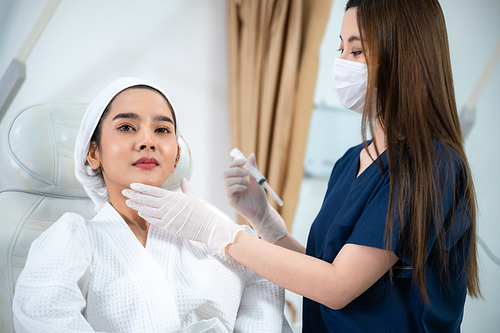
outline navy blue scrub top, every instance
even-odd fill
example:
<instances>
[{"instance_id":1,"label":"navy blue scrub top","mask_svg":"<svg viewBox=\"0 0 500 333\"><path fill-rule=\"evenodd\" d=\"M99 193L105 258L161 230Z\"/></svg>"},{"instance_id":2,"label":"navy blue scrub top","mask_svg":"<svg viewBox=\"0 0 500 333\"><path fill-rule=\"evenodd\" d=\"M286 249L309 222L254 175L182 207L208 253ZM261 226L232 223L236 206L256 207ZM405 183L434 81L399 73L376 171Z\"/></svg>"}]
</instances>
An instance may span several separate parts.
<instances>
[{"instance_id":1,"label":"navy blue scrub top","mask_svg":"<svg viewBox=\"0 0 500 333\"><path fill-rule=\"evenodd\" d=\"M444 284L439 280L440 268L433 246L437 235L431 235L427 251L426 270L426 281L429 303L424 303L412 281L411 266L406 265L409 261L402 256L404 244L398 244L399 231L396 226L391 249L401 260L393 267L393 283L391 284L388 272L366 291L342 309L335 310L306 298L303 302L303 332L448 332L459 332L466 295L466 277L468 261L464 257L468 258L470 247L470 220L467 218L450 230L449 225L450 219L457 219L461 209L454 209L458 213L449 214L456 185L463 198L463 183L459 175L459 158L452 157L452 163L441 164L439 172L455 171L456 177L448 177L442 182L443 194L442 206L443 214L442 229L447 232L446 241L449 258L450 281ZM359 157L364 145L359 145L350 149L336 164L332 172L323 204L311 228L307 244L306 254L332 263L341 248L349 243L385 249L384 235L389 199L389 172L382 173L379 165L375 161L356 179L359 162ZM387 171L387 159L384 151L379 158ZM436 143L436 151L439 155L446 150L442 144ZM463 204L460 198L458 205Z\"/></svg>"}]
</instances>

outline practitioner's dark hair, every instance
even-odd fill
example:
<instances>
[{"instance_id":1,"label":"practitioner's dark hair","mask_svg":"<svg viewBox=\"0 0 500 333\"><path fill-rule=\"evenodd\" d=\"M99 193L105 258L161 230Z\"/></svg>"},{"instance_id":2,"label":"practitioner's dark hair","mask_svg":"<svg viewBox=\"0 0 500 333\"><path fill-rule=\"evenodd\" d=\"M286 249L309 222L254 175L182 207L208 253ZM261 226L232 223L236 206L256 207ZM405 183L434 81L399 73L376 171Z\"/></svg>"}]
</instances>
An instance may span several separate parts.
<instances>
[{"instance_id":1,"label":"practitioner's dark hair","mask_svg":"<svg viewBox=\"0 0 500 333\"><path fill-rule=\"evenodd\" d=\"M457 112L445 20L442 10L437 0L349 0L345 10L356 7L357 13L357 22L368 71L366 101L376 101L375 105L366 102L363 113L362 133L365 146L368 129L374 133L374 119L378 119L385 132L390 183L390 199L385 233L387 249L391 249L392 236L395 228L402 229L398 246L402 243L407 250L405 254L413 268L413 277L423 298L427 302L425 270L426 252L431 234L438 232L434 250L438 251L443 281L447 275L449 258L446 252L445 232L440 229L443 224L442 200L444 196L442 183L453 181L455 190L451 213L445 222L461 224L466 227L470 224L463 237L470 237L471 245L470 253L463 252L464 262L469 266L463 268L463 276L467 275L467 287L469 295L480 298L476 238L476 197L470 169L465 153L461 129ZM436 150L436 141L443 148ZM454 168L453 160L458 162L458 167ZM462 216L460 221L452 216ZM455 226L446 226L452 230Z\"/></svg>"}]
</instances>

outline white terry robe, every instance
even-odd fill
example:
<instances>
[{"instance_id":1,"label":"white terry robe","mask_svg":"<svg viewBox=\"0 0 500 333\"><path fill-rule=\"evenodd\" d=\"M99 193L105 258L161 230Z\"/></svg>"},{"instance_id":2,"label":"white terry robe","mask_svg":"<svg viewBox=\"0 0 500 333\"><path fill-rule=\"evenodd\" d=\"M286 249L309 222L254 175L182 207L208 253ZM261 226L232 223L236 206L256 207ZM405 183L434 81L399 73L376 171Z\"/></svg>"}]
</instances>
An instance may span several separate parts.
<instances>
[{"instance_id":1,"label":"white terry robe","mask_svg":"<svg viewBox=\"0 0 500 333\"><path fill-rule=\"evenodd\" d=\"M146 246L142 246L124 220L110 204L106 204L92 220L85 220L82 216L68 212L42 234L31 246L26 264L17 282L13 304L14 324L17 332L157 332L292 332L283 314L284 302L284 290L259 276L233 260L224 260L204 244L183 239L150 225Z\"/></svg>"}]
</instances>

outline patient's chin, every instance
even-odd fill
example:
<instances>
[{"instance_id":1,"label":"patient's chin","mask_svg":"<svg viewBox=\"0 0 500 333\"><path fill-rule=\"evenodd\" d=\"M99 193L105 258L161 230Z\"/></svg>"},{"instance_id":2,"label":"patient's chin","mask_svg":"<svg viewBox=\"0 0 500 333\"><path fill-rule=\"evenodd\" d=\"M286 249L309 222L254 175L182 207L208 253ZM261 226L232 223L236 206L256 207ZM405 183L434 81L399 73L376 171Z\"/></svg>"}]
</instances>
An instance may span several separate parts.
<instances>
[{"instance_id":1,"label":"patient's chin","mask_svg":"<svg viewBox=\"0 0 500 333\"><path fill-rule=\"evenodd\" d=\"M167 180L160 180L142 179L134 182L139 183L146 185L158 187L162 187L163 183Z\"/></svg>"}]
</instances>

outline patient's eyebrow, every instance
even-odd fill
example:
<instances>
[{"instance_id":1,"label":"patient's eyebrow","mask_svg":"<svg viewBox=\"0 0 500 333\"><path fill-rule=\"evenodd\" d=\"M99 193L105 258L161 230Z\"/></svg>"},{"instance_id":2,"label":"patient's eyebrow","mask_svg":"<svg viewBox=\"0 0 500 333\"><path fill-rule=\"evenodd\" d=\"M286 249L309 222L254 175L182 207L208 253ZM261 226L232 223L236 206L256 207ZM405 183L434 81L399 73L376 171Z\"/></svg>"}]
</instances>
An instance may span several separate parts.
<instances>
[{"instance_id":1,"label":"patient's eyebrow","mask_svg":"<svg viewBox=\"0 0 500 333\"><path fill-rule=\"evenodd\" d=\"M130 112L132 113L120 113L116 115L113 119L114 120L120 118L135 119L139 119L140 117L135 113Z\"/></svg>"},{"instance_id":2,"label":"patient's eyebrow","mask_svg":"<svg viewBox=\"0 0 500 333\"><path fill-rule=\"evenodd\" d=\"M169 122L173 124L174 124L173 120L169 117L161 115L155 115L154 117L153 115L153 120L156 121L162 121Z\"/></svg>"},{"instance_id":3,"label":"patient's eyebrow","mask_svg":"<svg viewBox=\"0 0 500 333\"><path fill-rule=\"evenodd\" d=\"M131 112L127 113L120 113L116 115L113 119L113 120L121 118L132 119L140 119L140 117L138 114ZM173 124L174 124L173 120L169 117L162 115L155 115L151 117L153 121L160 121L169 122Z\"/></svg>"}]
</instances>

